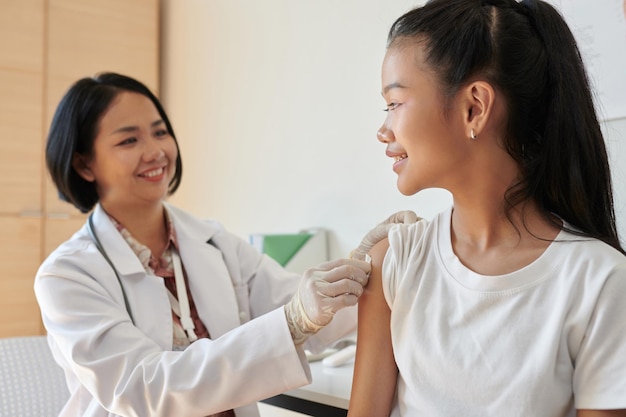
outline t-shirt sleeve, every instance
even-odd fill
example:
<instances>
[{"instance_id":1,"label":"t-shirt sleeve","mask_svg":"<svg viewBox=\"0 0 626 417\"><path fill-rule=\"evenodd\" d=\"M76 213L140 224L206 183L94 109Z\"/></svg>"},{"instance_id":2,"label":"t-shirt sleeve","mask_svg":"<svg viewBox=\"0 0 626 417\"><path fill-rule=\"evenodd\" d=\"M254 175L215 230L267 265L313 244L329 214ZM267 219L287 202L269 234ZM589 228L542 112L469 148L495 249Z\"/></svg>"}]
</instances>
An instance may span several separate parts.
<instances>
[{"instance_id":1,"label":"t-shirt sleeve","mask_svg":"<svg viewBox=\"0 0 626 417\"><path fill-rule=\"evenodd\" d=\"M383 293L386 301L390 308L392 308L396 292L403 276L403 271L406 271L412 253L420 250L425 231L428 223L425 219L412 224L399 224L392 227L388 233L389 247L383 261L382 270L382 279Z\"/></svg>"},{"instance_id":2,"label":"t-shirt sleeve","mask_svg":"<svg viewBox=\"0 0 626 417\"><path fill-rule=\"evenodd\" d=\"M621 409L626 408L626 303L624 299L626 292L626 264L623 263L612 271L598 297L595 308L587 327L583 341L575 361L574 379L573 384L576 409Z\"/></svg>"}]
</instances>

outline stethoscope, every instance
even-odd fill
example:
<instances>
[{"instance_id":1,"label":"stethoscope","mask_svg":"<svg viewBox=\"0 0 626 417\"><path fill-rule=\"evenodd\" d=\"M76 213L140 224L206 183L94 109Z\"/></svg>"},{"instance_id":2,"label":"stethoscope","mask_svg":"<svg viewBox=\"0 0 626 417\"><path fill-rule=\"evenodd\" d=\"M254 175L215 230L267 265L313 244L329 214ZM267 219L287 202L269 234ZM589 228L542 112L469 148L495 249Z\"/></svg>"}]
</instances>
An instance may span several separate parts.
<instances>
[{"instance_id":1,"label":"stethoscope","mask_svg":"<svg viewBox=\"0 0 626 417\"><path fill-rule=\"evenodd\" d=\"M114 272L120 285L126 309L130 317L132 323L135 324L131 309L128 300L126 293L119 274L116 268L103 247L95 231L93 223L93 212L88 219L88 231L98 250L103 256L106 261L110 265Z\"/></svg>"},{"instance_id":2,"label":"stethoscope","mask_svg":"<svg viewBox=\"0 0 626 417\"><path fill-rule=\"evenodd\" d=\"M180 257L175 249L172 252L172 259L174 270L175 280L178 298L174 297L172 293L168 291L168 295L172 308L179 318L182 326L188 336L190 342L197 340L197 336L194 331L195 325L191 318L190 306ZM130 317L132 323L135 324L129 302L119 274L116 268L103 247L95 231L93 223L93 212L88 219L88 231L98 250L103 256L113 270L120 285L126 309Z\"/></svg>"}]
</instances>

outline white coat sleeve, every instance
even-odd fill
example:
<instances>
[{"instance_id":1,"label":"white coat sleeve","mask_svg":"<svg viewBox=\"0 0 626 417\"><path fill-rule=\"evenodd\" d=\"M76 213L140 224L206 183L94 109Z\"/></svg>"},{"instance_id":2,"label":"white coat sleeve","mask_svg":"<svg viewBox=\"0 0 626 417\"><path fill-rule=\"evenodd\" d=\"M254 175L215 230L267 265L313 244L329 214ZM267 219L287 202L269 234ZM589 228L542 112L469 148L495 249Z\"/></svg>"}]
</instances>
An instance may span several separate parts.
<instances>
[{"instance_id":1,"label":"white coat sleeve","mask_svg":"<svg viewBox=\"0 0 626 417\"><path fill-rule=\"evenodd\" d=\"M114 414L128 416L204 416L251 403L310 382L310 373L304 357L293 345L282 309L270 311L249 322L226 333L215 340L203 339L194 343L182 352L166 351L132 323L119 297L92 277L94 273L104 274L108 267L92 254L82 252L45 263L39 270L35 283L35 292L55 357L73 381L69 383L71 391L86 389L103 408ZM155 317L156 326L163 324L158 322L162 317ZM84 402L87 398L81 397L77 402ZM164 317L172 314L166 310Z\"/></svg>"}]
</instances>

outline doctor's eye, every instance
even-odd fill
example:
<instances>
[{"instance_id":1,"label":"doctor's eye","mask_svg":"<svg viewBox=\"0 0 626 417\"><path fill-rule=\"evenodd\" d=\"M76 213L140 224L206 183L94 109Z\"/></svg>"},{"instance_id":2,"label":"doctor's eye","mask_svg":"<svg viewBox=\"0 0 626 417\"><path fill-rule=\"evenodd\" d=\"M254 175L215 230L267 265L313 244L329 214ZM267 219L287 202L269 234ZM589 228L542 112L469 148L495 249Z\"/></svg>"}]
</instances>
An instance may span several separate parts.
<instances>
[{"instance_id":1,"label":"doctor's eye","mask_svg":"<svg viewBox=\"0 0 626 417\"><path fill-rule=\"evenodd\" d=\"M386 112L394 110L401 104L394 102L387 104L387 107L382 110Z\"/></svg>"},{"instance_id":2,"label":"doctor's eye","mask_svg":"<svg viewBox=\"0 0 626 417\"><path fill-rule=\"evenodd\" d=\"M134 137L129 137L131 138L127 138L118 143L119 146L124 145L132 144L133 143L137 142L137 139Z\"/></svg>"},{"instance_id":3,"label":"doctor's eye","mask_svg":"<svg viewBox=\"0 0 626 417\"><path fill-rule=\"evenodd\" d=\"M158 137L168 136L169 135L169 131L166 129L157 129L154 134Z\"/></svg>"}]
</instances>

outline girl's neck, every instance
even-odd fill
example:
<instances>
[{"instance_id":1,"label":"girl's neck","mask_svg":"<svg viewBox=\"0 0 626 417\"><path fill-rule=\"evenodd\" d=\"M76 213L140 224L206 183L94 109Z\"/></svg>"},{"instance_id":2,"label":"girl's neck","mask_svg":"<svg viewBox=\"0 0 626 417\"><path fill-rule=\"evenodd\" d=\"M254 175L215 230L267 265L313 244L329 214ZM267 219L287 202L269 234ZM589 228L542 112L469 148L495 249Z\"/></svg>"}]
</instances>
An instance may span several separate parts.
<instances>
[{"instance_id":1,"label":"girl's neck","mask_svg":"<svg viewBox=\"0 0 626 417\"><path fill-rule=\"evenodd\" d=\"M451 235L452 245L456 255L465 265L476 272L487 275L500 275L517 270L529 264L539 257L556 237L560 230L548 221L544 214L540 211L534 203L528 202L510 210L507 217L503 204L498 204L491 202L470 206L459 204L455 201L451 222Z\"/></svg>"}]
</instances>

